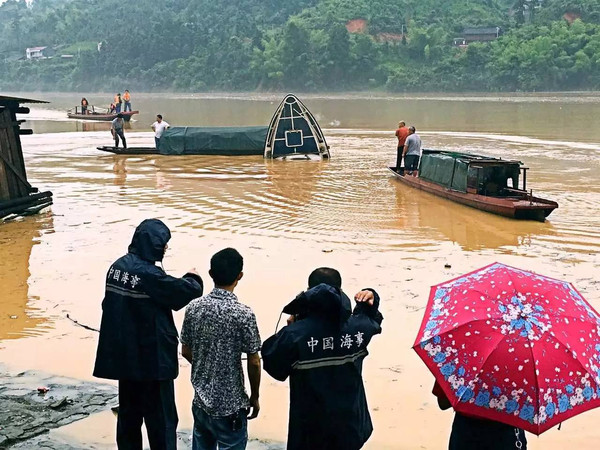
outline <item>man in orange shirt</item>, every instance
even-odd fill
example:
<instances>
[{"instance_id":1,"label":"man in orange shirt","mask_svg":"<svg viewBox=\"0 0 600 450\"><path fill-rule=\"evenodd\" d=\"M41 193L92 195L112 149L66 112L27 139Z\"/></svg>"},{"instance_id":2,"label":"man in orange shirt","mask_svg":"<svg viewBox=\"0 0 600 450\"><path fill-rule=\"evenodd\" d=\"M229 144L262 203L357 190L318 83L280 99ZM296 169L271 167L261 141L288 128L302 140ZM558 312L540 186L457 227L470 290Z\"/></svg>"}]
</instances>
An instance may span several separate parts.
<instances>
[{"instance_id":1,"label":"man in orange shirt","mask_svg":"<svg viewBox=\"0 0 600 450\"><path fill-rule=\"evenodd\" d=\"M398 128L395 133L396 137L398 138L396 170L399 174L402 161L405 142L409 134L409 130L405 125L405 121L399 121Z\"/></svg>"},{"instance_id":2,"label":"man in orange shirt","mask_svg":"<svg viewBox=\"0 0 600 450\"><path fill-rule=\"evenodd\" d=\"M130 94L128 90L125 90L124 94L122 98L124 102L124 112L131 111L132 111L131 102L131 98Z\"/></svg>"}]
</instances>

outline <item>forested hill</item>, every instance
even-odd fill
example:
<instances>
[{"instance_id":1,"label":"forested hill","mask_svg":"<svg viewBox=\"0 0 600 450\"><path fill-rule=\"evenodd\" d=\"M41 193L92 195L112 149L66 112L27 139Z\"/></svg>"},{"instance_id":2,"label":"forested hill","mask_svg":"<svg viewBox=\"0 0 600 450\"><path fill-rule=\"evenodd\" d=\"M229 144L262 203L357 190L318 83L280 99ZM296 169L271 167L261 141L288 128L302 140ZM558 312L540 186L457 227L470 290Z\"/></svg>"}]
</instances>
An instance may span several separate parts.
<instances>
[{"instance_id":1,"label":"forested hill","mask_svg":"<svg viewBox=\"0 0 600 450\"><path fill-rule=\"evenodd\" d=\"M600 89L600 0L289 0L171 0L160 2L153 0L35 0L31 2L8 0L0 5L0 90L30 90L39 89L84 91L121 89L124 83L135 91L281 90L317 91L368 90L382 89L391 91L540 90ZM502 29L497 40L460 45L465 28ZM25 48L44 47L45 59L25 60Z\"/></svg>"}]
</instances>

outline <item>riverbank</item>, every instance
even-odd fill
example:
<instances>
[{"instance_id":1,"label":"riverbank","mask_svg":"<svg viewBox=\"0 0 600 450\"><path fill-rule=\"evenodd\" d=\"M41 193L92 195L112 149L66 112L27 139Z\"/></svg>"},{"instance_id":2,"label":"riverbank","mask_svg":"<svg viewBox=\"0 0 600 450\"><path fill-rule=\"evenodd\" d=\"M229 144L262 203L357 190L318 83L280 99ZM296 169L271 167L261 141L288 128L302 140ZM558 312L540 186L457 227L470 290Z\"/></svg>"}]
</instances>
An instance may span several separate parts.
<instances>
[{"instance_id":1,"label":"riverbank","mask_svg":"<svg viewBox=\"0 0 600 450\"><path fill-rule=\"evenodd\" d=\"M116 386L108 384L87 382L75 379L33 371L10 373L4 365L0 366L0 449L39 449L50 450L113 449L114 445L118 399ZM247 450L280 450L286 448L283 444L251 439ZM180 430L178 434L178 450L187 450L191 448L191 430ZM89 430L85 433L79 433L83 429Z\"/></svg>"}]
</instances>

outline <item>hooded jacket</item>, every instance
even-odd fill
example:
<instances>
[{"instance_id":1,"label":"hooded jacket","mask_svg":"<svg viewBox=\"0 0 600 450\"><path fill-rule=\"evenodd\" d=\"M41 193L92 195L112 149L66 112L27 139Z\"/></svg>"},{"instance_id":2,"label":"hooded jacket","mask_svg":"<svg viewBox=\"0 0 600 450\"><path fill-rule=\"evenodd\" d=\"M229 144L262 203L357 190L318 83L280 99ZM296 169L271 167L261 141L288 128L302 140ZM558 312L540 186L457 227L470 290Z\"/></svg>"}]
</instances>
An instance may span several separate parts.
<instances>
[{"instance_id":1,"label":"hooded jacket","mask_svg":"<svg viewBox=\"0 0 600 450\"><path fill-rule=\"evenodd\" d=\"M362 377L362 362L368 354L367 347L372 337L381 332L382 315L378 311L379 297L374 290L375 300L373 307L360 302L351 313L349 299L343 292L331 286L320 284L297 297L288 307L294 304L304 318L287 326L265 341L262 348L262 356L265 370L274 378L281 381L290 378L290 408L287 450L356 450L361 448L371 435L373 429L368 409Z\"/></svg>"},{"instance_id":2,"label":"hooded jacket","mask_svg":"<svg viewBox=\"0 0 600 450\"><path fill-rule=\"evenodd\" d=\"M122 380L174 380L178 374L178 334L173 319L172 311L181 309L193 299L202 296L203 286L200 276L188 273L182 278L176 278L168 275L160 268L155 265L155 261L162 261L166 244L171 239L170 231L164 223L156 219L149 219L143 221L136 229L127 254L113 263L106 276L105 296L102 305L102 317L94 373L95 377Z\"/></svg>"}]
</instances>

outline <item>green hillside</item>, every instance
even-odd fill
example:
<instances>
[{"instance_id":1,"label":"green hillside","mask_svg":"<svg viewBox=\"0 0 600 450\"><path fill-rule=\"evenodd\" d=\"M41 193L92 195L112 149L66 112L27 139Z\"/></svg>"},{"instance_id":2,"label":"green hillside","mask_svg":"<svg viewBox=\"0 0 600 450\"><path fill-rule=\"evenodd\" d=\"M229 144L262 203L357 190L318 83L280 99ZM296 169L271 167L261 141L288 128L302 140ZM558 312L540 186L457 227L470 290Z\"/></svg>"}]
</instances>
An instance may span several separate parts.
<instances>
[{"instance_id":1,"label":"green hillside","mask_svg":"<svg viewBox=\"0 0 600 450\"><path fill-rule=\"evenodd\" d=\"M135 91L169 90L188 91L225 90L275 90L326 91L361 90L422 91L599 89L600 83L600 0L365 0L189 0L172 0L160 3L148 0L35 0L29 8L24 1L9 0L0 6L0 90L42 89L87 91L120 89L124 82ZM452 44L468 27L501 27L503 33L497 41L457 47ZM46 46L54 57L40 60L23 60L26 47Z\"/></svg>"}]
</instances>

